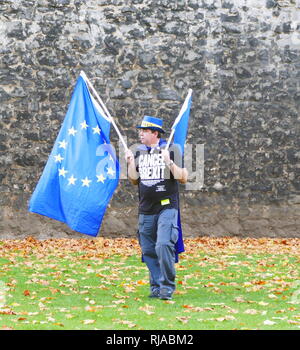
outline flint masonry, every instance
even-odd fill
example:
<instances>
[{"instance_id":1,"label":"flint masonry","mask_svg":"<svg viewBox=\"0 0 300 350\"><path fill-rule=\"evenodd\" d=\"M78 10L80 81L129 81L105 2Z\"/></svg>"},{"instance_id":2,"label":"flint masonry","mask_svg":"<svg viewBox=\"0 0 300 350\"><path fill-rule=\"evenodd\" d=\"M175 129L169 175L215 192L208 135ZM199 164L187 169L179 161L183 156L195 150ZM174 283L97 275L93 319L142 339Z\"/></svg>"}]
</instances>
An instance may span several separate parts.
<instances>
[{"instance_id":1,"label":"flint masonry","mask_svg":"<svg viewBox=\"0 0 300 350\"><path fill-rule=\"evenodd\" d=\"M204 186L198 191L181 190L182 216L185 235L284 236L300 236L300 157L299 116L300 94L300 5L298 0L145 0L104 0L100 1L54 0L2 0L0 6L0 82L0 232L1 238L23 237L30 234L40 238L64 236L79 237L63 225L46 218L35 216L27 212L27 203L46 162L66 111L76 79L82 69L88 74L130 144L135 142L133 127L145 114L164 118L166 130L170 129L189 87L193 89L193 100L188 139L193 148L200 144L204 144ZM136 235L136 194L126 180L121 181L103 221L102 235ZM118 138L112 130L112 142L118 143ZM193 167L197 166L194 154Z\"/></svg>"}]
</instances>

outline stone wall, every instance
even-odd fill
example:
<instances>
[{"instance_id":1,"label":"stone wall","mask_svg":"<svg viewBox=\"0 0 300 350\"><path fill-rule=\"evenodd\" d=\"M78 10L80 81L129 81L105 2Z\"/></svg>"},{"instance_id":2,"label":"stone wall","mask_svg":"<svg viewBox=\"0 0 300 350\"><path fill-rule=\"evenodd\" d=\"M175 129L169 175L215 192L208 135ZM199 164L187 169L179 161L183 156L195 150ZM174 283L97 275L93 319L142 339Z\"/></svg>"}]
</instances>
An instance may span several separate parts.
<instances>
[{"instance_id":1,"label":"stone wall","mask_svg":"<svg viewBox=\"0 0 300 350\"><path fill-rule=\"evenodd\" d=\"M39 238L64 236L81 237L59 222L27 212L27 203L46 162L63 119L78 75L82 69L91 79L130 144L136 143L135 126L145 114L163 117L167 131L176 117L188 89L193 88L193 101L188 138L188 144L204 144L204 187L197 191L181 189L182 217L185 235L300 236L300 140L299 136L300 70L300 1L296 0L85 0L1 0L0 5L0 194L0 238L8 238L34 235ZM101 231L103 236L114 235L135 235L137 190L123 178L107 211ZM112 142L118 144L117 134L112 130Z\"/></svg>"}]
</instances>

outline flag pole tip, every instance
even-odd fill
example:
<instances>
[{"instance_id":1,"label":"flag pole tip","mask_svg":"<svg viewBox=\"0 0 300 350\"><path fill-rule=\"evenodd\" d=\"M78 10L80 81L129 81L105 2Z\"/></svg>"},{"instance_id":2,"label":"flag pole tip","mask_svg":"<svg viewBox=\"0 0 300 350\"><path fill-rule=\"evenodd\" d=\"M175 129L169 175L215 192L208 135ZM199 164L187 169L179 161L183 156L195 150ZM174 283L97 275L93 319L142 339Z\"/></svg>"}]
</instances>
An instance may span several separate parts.
<instances>
[{"instance_id":1,"label":"flag pole tip","mask_svg":"<svg viewBox=\"0 0 300 350\"><path fill-rule=\"evenodd\" d=\"M87 77L84 71L82 69L80 72L80 76L85 79Z\"/></svg>"}]
</instances>

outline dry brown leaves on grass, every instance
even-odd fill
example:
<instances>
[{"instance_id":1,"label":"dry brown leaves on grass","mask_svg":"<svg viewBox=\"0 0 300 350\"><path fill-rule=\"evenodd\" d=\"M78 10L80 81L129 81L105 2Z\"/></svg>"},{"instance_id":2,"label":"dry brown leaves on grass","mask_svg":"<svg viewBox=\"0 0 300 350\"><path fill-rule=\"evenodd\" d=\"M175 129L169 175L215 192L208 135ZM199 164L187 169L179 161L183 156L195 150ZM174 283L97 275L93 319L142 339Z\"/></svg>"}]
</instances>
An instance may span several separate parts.
<instances>
[{"instance_id":1,"label":"dry brown leaves on grass","mask_svg":"<svg viewBox=\"0 0 300 350\"><path fill-rule=\"evenodd\" d=\"M96 256L108 257L112 255L118 254L128 256L135 254L139 251L138 240L125 238L108 239L104 239L101 237L93 239L94 238L82 238L78 239L72 238L54 238L43 240L39 240L31 236L30 236L25 239L19 240L4 240L0 241L0 251L5 257L5 252L10 251L22 251L24 255L34 253L39 255L48 254L53 254L64 257L66 253L78 252L85 253L80 258L89 258Z\"/></svg>"},{"instance_id":2,"label":"dry brown leaves on grass","mask_svg":"<svg viewBox=\"0 0 300 350\"><path fill-rule=\"evenodd\" d=\"M3 262L2 275L5 280L2 284L2 307L0 313L3 322L2 329L12 329L16 327L62 327L99 329L108 322L112 327L140 329L149 326L156 326L168 321L171 315L175 323L166 324L172 330L176 325L183 329L190 327L213 329L217 327L224 329L280 327L281 323L285 328L300 327L299 316L297 312L298 294L298 268L300 248L300 239L267 238L207 237L185 238L185 252L176 268L178 272L178 288L175 293L175 298L158 304L143 297L148 284L145 267L134 263L141 252L138 241L132 238L107 238L53 239L40 240L30 237L20 240L0 240L0 258ZM160 307L166 312L161 314ZM172 308L163 308L166 304ZM70 298L73 302L68 305Z\"/></svg>"},{"instance_id":3,"label":"dry brown leaves on grass","mask_svg":"<svg viewBox=\"0 0 300 350\"><path fill-rule=\"evenodd\" d=\"M248 254L274 254L278 253L281 254L286 252L293 255L299 255L300 251L300 238L269 238L265 237L261 238L256 238L220 237L216 238L212 237L200 237L193 239L188 238L185 241L186 250L192 253L196 252L200 250L212 253L218 253L224 251L228 254L230 253L235 254L241 253Z\"/></svg>"},{"instance_id":4,"label":"dry brown leaves on grass","mask_svg":"<svg viewBox=\"0 0 300 350\"><path fill-rule=\"evenodd\" d=\"M140 254L140 249L137 239L131 238L82 238L78 239L72 238L54 238L43 240L39 240L29 235L26 239L18 240L14 239L0 241L0 251L3 258L8 251L21 251L24 255L33 253L38 254L47 254L51 253L57 256L64 256L65 253L76 252L80 252L86 254L86 258L97 256L108 257L117 254L124 256L128 256ZM197 254L201 251L208 252L211 254L217 254L223 251L227 253L246 253L250 254L257 253L279 254L286 253L299 256L300 252L300 238L249 238L227 237L199 237L197 238L188 238L184 239L185 249L185 253L190 255Z\"/></svg>"}]
</instances>

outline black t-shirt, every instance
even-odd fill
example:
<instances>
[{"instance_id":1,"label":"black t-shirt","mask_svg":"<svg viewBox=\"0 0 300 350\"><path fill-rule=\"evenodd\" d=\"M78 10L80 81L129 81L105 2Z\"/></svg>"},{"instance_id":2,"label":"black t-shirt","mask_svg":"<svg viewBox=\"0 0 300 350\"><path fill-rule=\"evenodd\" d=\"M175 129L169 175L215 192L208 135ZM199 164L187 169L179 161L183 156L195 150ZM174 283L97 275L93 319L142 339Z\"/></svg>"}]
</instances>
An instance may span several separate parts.
<instances>
[{"instance_id":1,"label":"black t-shirt","mask_svg":"<svg viewBox=\"0 0 300 350\"><path fill-rule=\"evenodd\" d=\"M160 140L159 145L155 148L151 148L141 144L137 149L135 153L136 169L140 176L138 181L139 193L139 214L157 214L162 210L168 208L174 208L178 209L179 205L178 192L178 182L174 178L168 166L165 163L161 151L166 145L166 140ZM183 167L182 156L178 147L172 144L169 149L170 153L170 157L176 165Z\"/></svg>"}]
</instances>

